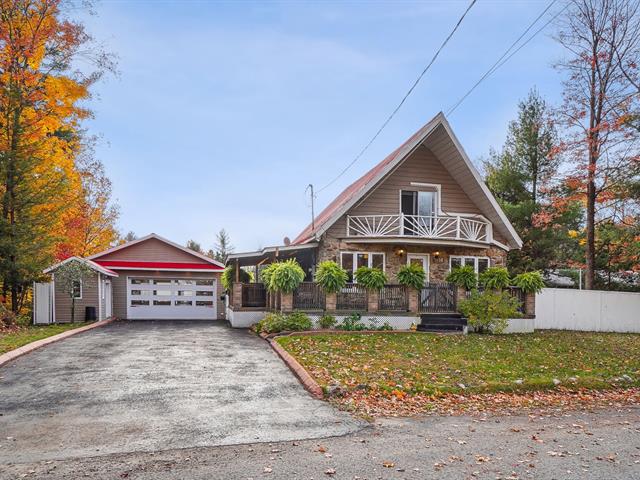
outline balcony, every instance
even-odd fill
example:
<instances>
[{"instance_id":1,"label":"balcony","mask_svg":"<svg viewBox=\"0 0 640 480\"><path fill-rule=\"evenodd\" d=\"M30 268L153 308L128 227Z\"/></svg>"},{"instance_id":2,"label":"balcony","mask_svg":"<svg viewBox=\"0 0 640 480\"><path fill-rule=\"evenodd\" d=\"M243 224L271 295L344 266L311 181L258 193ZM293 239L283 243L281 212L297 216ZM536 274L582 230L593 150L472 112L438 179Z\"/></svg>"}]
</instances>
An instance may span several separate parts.
<instances>
[{"instance_id":1,"label":"balcony","mask_svg":"<svg viewBox=\"0 0 640 480\"><path fill-rule=\"evenodd\" d=\"M347 237L362 238L398 237L428 239L462 241L486 243L491 242L492 228L490 223L483 219L476 217L460 215L443 215L425 216L398 214L396 215L371 215L347 216Z\"/></svg>"}]
</instances>

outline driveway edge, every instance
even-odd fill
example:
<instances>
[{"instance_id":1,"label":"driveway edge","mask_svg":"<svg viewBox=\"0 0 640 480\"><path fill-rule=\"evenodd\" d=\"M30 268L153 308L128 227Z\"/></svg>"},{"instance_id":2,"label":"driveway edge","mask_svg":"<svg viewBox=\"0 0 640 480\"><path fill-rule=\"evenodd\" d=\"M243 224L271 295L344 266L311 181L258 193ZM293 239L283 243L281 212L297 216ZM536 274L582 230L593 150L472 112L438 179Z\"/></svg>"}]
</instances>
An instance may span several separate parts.
<instances>
[{"instance_id":1,"label":"driveway edge","mask_svg":"<svg viewBox=\"0 0 640 480\"><path fill-rule=\"evenodd\" d=\"M324 399L324 394L322 388L295 358L290 354L281 346L277 343L276 338L278 337L266 338L266 339L273 349L299 380L307 391L314 397L318 399Z\"/></svg>"},{"instance_id":2,"label":"driveway edge","mask_svg":"<svg viewBox=\"0 0 640 480\"><path fill-rule=\"evenodd\" d=\"M23 346L0 355L0 367L17 358L49 344L65 339L69 337L92 329L101 327L113 322L117 319L113 317L108 319L95 322L89 325L70 330L39 340L30 343Z\"/></svg>"}]
</instances>

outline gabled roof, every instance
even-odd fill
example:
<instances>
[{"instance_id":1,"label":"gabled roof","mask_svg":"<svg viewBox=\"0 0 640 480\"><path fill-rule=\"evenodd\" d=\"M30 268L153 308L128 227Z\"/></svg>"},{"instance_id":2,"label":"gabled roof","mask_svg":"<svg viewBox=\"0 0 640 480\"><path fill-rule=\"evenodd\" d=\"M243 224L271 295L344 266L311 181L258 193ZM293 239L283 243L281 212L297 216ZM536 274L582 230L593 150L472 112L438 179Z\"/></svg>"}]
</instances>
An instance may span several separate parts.
<instances>
[{"instance_id":1,"label":"gabled roof","mask_svg":"<svg viewBox=\"0 0 640 480\"><path fill-rule=\"evenodd\" d=\"M207 256L178 244L173 242L154 233L148 235L98 253L88 257L88 259L97 259L108 254L121 250L150 239L155 239L200 259L221 269L226 268L223 264Z\"/></svg>"},{"instance_id":2,"label":"gabled roof","mask_svg":"<svg viewBox=\"0 0 640 480\"><path fill-rule=\"evenodd\" d=\"M75 256L72 256L56 264L49 267L42 272L46 274L53 272L57 269L63 265L68 263L72 261L78 261L85 264L93 270L108 276L116 277L120 276L117 273L88 259L83 258Z\"/></svg>"},{"instance_id":3,"label":"gabled roof","mask_svg":"<svg viewBox=\"0 0 640 480\"><path fill-rule=\"evenodd\" d=\"M433 139L433 145L445 143L457 154L443 158L434 152L451 176L458 181L482 212L507 239L510 248L521 248L522 241L480 176L452 131L450 125L441 111L399 147L378 164L350 185L331 202L315 219L315 231L310 224L293 240L292 245L298 245L318 240L322 234L353 206L364 197L421 145Z\"/></svg>"}]
</instances>

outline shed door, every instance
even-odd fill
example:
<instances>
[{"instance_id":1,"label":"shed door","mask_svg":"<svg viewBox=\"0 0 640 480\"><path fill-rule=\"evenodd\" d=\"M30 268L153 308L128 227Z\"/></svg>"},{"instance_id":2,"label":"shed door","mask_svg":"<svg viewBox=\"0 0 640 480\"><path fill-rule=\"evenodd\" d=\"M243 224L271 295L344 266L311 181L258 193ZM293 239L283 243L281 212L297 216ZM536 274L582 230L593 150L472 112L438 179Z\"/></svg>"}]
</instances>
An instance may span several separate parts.
<instances>
[{"instance_id":1,"label":"shed door","mask_svg":"<svg viewBox=\"0 0 640 480\"><path fill-rule=\"evenodd\" d=\"M213 319L217 318L216 305L216 278L161 278L127 277L127 318L132 319Z\"/></svg>"}]
</instances>

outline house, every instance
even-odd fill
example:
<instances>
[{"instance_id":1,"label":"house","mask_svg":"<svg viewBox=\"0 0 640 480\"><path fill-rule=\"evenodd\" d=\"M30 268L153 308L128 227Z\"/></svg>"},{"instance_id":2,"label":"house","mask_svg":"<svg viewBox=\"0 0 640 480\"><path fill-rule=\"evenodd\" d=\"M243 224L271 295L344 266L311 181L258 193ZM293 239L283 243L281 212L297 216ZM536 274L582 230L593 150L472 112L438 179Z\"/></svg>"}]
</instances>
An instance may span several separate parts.
<instances>
[{"instance_id":1,"label":"house","mask_svg":"<svg viewBox=\"0 0 640 480\"><path fill-rule=\"evenodd\" d=\"M521 240L463 149L443 114L439 113L387 157L344 190L292 241L284 245L265 248L259 251L231 254L228 259L238 267L254 268L278 260L295 258L306 271L308 281L312 281L316 264L326 260L335 261L347 270L351 279L359 266L378 267L385 271L391 283L397 283L396 274L402 265L413 262L423 265L429 283L443 282L451 268L461 264L470 265L479 273L490 266L506 265L507 251L521 247ZM233 301L236 317L243 306Z\"/></svg>"},{"instance_id":2,"label":"house","mask_svg":"<svg viewBox=\"0 0 640 480\"><path fill-rule=\"evenodd\" d=\"M154 234L131 241L85 258L72 257L45 270L52 280L48 283L35 285L35 323L71 322L71 295L56 280L56 270L66 263L73 261L83 261L93 273L85 277L72 287L75 296L76 320L84 320L86 307L93 307L98 319L114 317L131 320L146 319L211 319L224 318L224 306L220 299L222 291L220 276L224 269L222 264L210 258Z\"/></svg>"}]
</instances>

